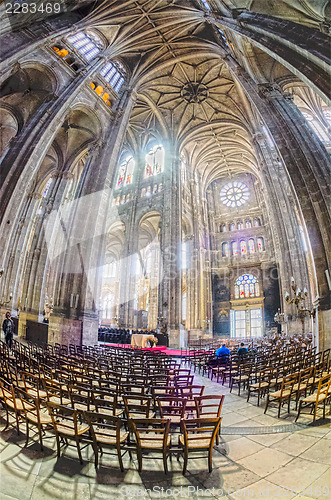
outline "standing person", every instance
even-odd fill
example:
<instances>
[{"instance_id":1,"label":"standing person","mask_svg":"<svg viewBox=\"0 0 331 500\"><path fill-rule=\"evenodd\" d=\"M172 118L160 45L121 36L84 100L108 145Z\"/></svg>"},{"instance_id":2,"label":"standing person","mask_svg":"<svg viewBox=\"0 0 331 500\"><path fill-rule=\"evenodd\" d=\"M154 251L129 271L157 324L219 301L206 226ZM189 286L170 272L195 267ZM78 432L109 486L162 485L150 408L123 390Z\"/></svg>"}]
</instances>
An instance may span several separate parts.
<instances>
[{"instance_id":1,"label":"standing person","mask_svg":"<svg viewBox=\"0 0 331 500\"><path fill-rule=\"evenodd\" d=\"M6 317L3 323L2 327L5 334L5 339L6 343L11 350L13 336L14 334L14 325L10 312L6 312Z\"/></svg>"}]
</instances>

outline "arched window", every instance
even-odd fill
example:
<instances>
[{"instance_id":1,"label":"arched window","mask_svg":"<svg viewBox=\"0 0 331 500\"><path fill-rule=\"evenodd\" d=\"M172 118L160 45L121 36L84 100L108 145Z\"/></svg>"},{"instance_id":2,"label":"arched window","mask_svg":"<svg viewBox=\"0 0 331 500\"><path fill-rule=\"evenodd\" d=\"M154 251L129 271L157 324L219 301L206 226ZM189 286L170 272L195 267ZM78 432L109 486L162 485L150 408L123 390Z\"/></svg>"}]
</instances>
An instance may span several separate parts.
<instances>
[{"instance_id":1,"label":"arched window","mask_svg":"<svg viewBox=\"0 0 331 500\"><path fill-rule=\"evenodd\" d=\"M164 166L164 149L162 145L157 145L152 148L145 156L145 171L144 178L146 178L163 172Z\"/></svg>"},{"instance_id":2,"label":"arched window","mask_svg":"<svg viewBox=\"0 0 331 500\"><path fill-rule=\"evenodd\" d=\"M113 89L116 92L118 92L122 86L124 82L126 73L123 66L117 61L111 61L113 62L108 62L100 72L100 74Z\"/></svg>"},{"instance_id":3,"label":"arched window","mask_svg":"<svg viewBox=\"0 0 331 500\"><path fill-rule=\"evenodd\" d=\"M49 191L51 185L53 181L52 177L47 180L49 181L47 181L42 194L42 198L46 198Z\"/></svg>"},{"instance_id":4,"label":"arched window","mask_svg":"<svg viewBox=\"0 0 331 500\"><path fill-rule=\"evenodd\" d=\"M224 257L228 257L229 255L229 244L227 242L223 242L222 245L222 256Z\"/></svg>"},{"instance_id":5,"label":"arched window","mask_svg":"<svg viewBox=\"0 0 331 500\"><path fill-rule=\"evenodd\" d=\"M254 221L254 227L259 227L261 226L261 222L260 218L255 218Z\"/></svg>"},{"instance_id":6,"label":"arched window","mask_svg":"<svg viewBox=\"0 0 331 500\"><path fill-rule=\"evenodd\" d=\"M305 117L308 122L309 125L316 134L321 141L324 142L329 142L329 137L327 133L320 123L310 114L305 112L302 112L303 116Z\"/></svg>"},{"instance_id":7,"label":"arched window","mask_svg":"<svg viewBox=\"0 0 331 500\"><path fill-rule=\"evenodd\" d=\"M238 230L242 230L244 227L243 222L238 222L237 226Z\"/></svg>"},{"instance_id":8,"label":"arched window","mask_svg":"<svg viewBox=\"0 0 331 500\"><path fill-rule=\"evenodd\" d=\"M151 187L150 184L147 188L146 192L146 196L148 197L151 196Z\"/></svg>"},{"instance_id":9,"label":"arched window","mask_svg":"<svg viewBox=\"0 0 331 500\"><path fill-rule=\"evenodd\" d=\"M245 254L247 254L247 247L246 242L245 240L241 240L240 243L240 250L242 255Z\"/></svg>"},{"instance_id":10,"label":"arched window","mask_svg":"<svg viewBox=\"0 0 331 500\"><path fill-rule=\"evenodd\" d=\"M249 253L251 254L256 252L255 246L255 242L252 238L248 240Z\"/></svg>"},{"instance_id":11,"label":"arched window","mask_svg":"<svg viewBox=\"0 0 331 500\"><path fill-rule=\"evenodd\" d=\"M251 228L252 226L251 220L246 220L245 225L246 228Z\"/></svg>"},{"instance_id":12,"label":"arched window","mask_svg":"<svg viewBox=\"0 0 331 500\"><path fill-rule=\"evenodd\" d=\"M237 242L234 241L231 243L232 255L238 255L238 247Z\"/></svg>"},{"instance_id":13,"label":"arched window","mask_svg":"<svg viewBox=\"0 0 331 500\"><path fill-rule=\"evenodd\" d=\"M265 250L264 245L264 239L262 237L258 237L257 240L257 244L258 250L259 252L263 252Z\"/></svg>"},{"instance_id":14,"label":"arched window","mask_svg":"<svg viewBox=\"0 0 331 500\"><path fill-rule=\"evenodd\" d=\"M235 285L235 299L239 299L239 286L237 285Z\"/></svg>"},{"instance_id":15,"label":"arched window","mask_svg":"<svg viewBox=\"0 0 331 500\"><path fill-rule=\"evenodd\" d=\"M227 231L226 226L226 224L221 224L220 227L220 232L226 232Z\"/></svg>"},{"instance_id":16,"label":"arched window","mask_svg":"<svg viewBox=\"0 0 331 500\"><path fill-rule=\"evenodd\" d=\"M158 192L161 192L163 189L163 185L164 184L160 183L158 188Z\"/></svg>"},{"instance_id":17,"label":"arched window","mask_svg":"<svg viewBox=\"0 0 331 500\"><path fill-rule=\"evenodd\" d=\"M258 281L256 277L251 274L244 274L237 279L235 283L235 298L237 298L236 294L237 294L236 290L240 290L239 291L240 298L245 297L245 298L258 297L260 296L260 290Z\"/></svg>"},{"instance_id":18,"label":"arched window","mask_svg":"<svg viewBox=\"0 0 331 500\"><path fill-rule=\"evenodd\" d=\"M103 45L100 39L95 35L89 32L83 32L81 31L74 35L68 36L67 40L88 62L95 57L101 50Z\"/></svg>"},{"instance_id":19,"label":"arched window","mask_svg":"<svg viewBox=\"0 0 331 500\"><path fill-rule=\"evenodd\" d=\"M133 173L135 166L135 161L133 157L132 156L128 156L120 165L119 170L116 188L119 188L128 185L132 183Z\"/></svg>"},{"instance_id":20,"label":"arched window","mask_svg":"<svg viewBox=\"0 0 331 500\"><path fill-rule=\"evenodd\" d=\"M234 231L235 229L235 224L233 223L231 223L229 227L230 232L231 231Z\"/></svg>"},{"instance_id":21,"label":"arched window","mask_svg":"<svg viewBox=\"0 0 331 500\"><path fill-rule=\"evenodd\" d=\"M158 185L156 184L154 184L153 189L153 194L157 193L158 191Z\"/></svg>"},{"instance_id":22,"label":"arched window","mask_svg":"<svg viewBox=\"0 0 331 500\"><path fill-rule=\"evenodd\" d=\"M142 188L141 193L141 197L145 197L146 195L146 188Z\"/></svg>"}]
</instances>

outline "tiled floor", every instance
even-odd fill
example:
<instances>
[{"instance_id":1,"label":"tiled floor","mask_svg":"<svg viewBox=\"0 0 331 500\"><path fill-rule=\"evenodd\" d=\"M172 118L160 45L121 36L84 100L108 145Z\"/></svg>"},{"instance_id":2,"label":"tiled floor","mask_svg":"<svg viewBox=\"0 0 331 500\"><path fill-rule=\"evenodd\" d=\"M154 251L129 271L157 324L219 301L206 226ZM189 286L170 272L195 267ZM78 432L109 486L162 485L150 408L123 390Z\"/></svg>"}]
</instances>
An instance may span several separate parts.
<instances>
[{"instance_id":1,"label":"tiled floor","mask_svg":"<svg viewBox=\"0 0 331 500\"><path fill-rule=\"evenodd\" d=\"M276 418L276 408L270 408L264 416L264 400L258 409L254 398L247 404L244 392L239 398L236 390L230 395L228 388L197 375L194 383L206 385L206 394L227 394L223 408L222 438L213 455L213 472L207 473L207 459L189 459L187 476L182 475L182 459L171 458L168 477L163 472L162 460L144 459L142 474L138 473L135 455L132 462L128 456L124 457L125 472L121 474L115 457L103 456L101 466L96 473L91 446L83 450L84 465L79 464L75 447L68 447L58 460L56 456L54 437L45 440L45 451L41 453L35 437L29 443L24 449L25 435L18 436L13 429L1 432L1 500L48 500L52 499L71 500L101 500L147 498L187 498L191 499L202 498L236 499L240 498L273 499L331 499L330 489L331 449L330 415L326 420L319 419L313 426L311 416L303 416L294 426L295 410L288 416L284 408L280 419Z\"/></svg>"}]
</instances>

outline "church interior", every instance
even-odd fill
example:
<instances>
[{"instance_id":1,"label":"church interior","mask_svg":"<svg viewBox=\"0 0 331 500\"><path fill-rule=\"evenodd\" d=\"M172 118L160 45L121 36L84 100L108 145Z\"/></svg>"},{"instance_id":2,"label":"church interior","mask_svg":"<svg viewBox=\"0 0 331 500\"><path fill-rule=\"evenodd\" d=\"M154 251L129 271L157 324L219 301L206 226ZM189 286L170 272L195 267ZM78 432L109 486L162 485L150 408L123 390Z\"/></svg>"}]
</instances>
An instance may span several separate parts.
<instances>
[{"instance_id":1,"label":"church interior","mask_svg":"<svg viewBox=\"0 0 331 500\"><path fill-rule=\"evenodd\" d=\"M0 3L0 236L0 390L1 500L137 498L279 498L330 498L331 477L330 420L331 387L330 164L331 137L330 64L330 2L324 0L71 0Z\"/></svg>"}]
</instances>

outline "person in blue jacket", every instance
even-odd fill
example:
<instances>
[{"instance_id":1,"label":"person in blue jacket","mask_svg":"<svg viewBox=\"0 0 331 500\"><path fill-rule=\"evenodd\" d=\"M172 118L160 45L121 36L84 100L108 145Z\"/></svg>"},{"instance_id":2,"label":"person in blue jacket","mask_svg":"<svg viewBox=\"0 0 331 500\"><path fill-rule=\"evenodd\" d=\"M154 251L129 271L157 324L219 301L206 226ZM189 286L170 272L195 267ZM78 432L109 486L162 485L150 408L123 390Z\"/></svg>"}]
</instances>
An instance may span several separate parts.
<instances>
[{"instance_id":1,"label":"person in blue jacket","mask_svg":"<svg viewBox=\"0 0 331 500\"><path fill-rule=\"evenodd\" d=\"M228 356L230 355L230 351L226 346L224 343L221 347L216 350L215 356Z\"/></svg>"}]
</instances>

